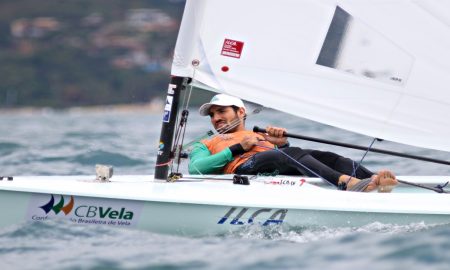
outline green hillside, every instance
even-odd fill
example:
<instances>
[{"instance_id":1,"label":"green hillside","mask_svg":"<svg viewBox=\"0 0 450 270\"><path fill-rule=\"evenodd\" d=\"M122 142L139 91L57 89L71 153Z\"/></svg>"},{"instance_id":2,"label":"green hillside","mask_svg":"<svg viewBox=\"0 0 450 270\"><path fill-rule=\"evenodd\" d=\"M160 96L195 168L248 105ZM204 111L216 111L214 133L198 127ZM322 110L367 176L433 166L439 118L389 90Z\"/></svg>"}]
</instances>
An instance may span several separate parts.
<instances>
[{"instance_id":1,"label":"green hillside","mask_svg":"<svg viewBox=\"0 0 450 270\"><path fill-rule=\"evenodd\" d=\"M1 0L0 5L0 108L31 106L42 106L59 107L93 105L147 102L153 98L164 94L169 80L169 68L179 24L185 1L129 0L47 0L43 1L27 0Z\"/></svg>"}]
</instances>

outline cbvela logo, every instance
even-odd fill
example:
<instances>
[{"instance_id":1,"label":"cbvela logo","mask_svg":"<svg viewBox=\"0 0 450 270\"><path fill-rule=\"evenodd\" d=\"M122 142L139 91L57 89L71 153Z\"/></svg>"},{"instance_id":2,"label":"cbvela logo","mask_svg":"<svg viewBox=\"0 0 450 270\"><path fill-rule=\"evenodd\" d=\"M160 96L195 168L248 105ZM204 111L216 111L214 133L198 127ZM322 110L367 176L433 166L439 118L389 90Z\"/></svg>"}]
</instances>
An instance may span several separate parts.
<instances>
[{"instance_id":1,"label":"cbvela logo","mask_svg":"<svg viewBox=\"0 0 450 270\"><path fill-rule=\"evenodd\" d=\"M133 211L129 211L124 207L118 209L114 209L111 207L93 206L83 205L76 208L74 213L76 217L83 218L98 218L103 219L128 220L132 220L134 215Z\"/></svg>"},{"instance_id":2,"label":"cbvela logo","mask_svg":"<svg viewBox=\"0 0 450 270\"><path fill-rule=\"evenodd\" d=\"M63 218L79 224L100 224L118 226L124 226L131 227L137 224L140 218L143 206L143 202L135 201L98 198L68 196L48 194L33 194L29 206L27 216L27 220L42 221L49 219Z\"/></svg>"},{"instance_id":3,"label":"cbvela logo","mask_svg":"<svg viewBox=\"0 0 450 270\"><path fill-rule=\"evenodd\" d=\"M55 200L53 195L51 195L51 197L48 203L39 207L40 208L47 214L52 211L57 215L61 212L67 215L71 212L74 206L74 200L73 196L70 196L70 200L65 206L64 203L64 198L62 195L59 202L55 205Z\"/></svg>"}]
</instances>

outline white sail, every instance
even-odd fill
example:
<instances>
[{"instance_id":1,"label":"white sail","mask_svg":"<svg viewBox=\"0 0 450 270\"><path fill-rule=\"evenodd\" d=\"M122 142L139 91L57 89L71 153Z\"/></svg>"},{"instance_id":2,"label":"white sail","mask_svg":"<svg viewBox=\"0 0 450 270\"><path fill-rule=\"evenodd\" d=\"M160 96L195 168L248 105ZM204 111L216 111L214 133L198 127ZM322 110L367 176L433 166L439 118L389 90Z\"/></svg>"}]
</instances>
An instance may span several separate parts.
<instances>
[{"instance_id":1,"label":"white sail","mask_svg":"<svg viewBox=\"0 0 450 270\"><path fill-rule=\"evenodd\" d=\"M188 0L177 42L172 75L190 77L217 90L288 113L370 136L422 147L450 151L450 66L450 1L443 0L272 0Z\"/></svg>"}]
</instances>

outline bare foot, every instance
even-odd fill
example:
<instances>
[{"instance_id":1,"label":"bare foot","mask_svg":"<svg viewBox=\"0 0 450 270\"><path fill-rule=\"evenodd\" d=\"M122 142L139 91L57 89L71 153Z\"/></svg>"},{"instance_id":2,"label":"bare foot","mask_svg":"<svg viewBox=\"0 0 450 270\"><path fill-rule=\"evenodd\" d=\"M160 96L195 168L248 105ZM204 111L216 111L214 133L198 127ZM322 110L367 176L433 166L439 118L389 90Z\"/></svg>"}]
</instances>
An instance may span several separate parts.
<instances>
[{"instance_id":1,"label":"bare foot","mask_svg":"<svg viewBox=\"0 0 450 270\"><path fill-rule=\"evenodd\" d=\"M347 185L347 190L349 190L355 185L362 180L359 179L354 177L352 177L348 175L341 175L338 182L341 183L346 183Z\"/></svg>"},{"instance_id":2,"label":"bare foot","mask_svg":"<svg viewBox=\"0 0 450 270\"><path fill-rule=\"evenodd\" d=\"M381 170L376 174L372 176L372 180L369 184L365 190L367 192L373 191L377 188L379 193L384 193L391 192L392 190L398 183L395 176L391 171L387 170Z\"/></svg>"}]
</instances>

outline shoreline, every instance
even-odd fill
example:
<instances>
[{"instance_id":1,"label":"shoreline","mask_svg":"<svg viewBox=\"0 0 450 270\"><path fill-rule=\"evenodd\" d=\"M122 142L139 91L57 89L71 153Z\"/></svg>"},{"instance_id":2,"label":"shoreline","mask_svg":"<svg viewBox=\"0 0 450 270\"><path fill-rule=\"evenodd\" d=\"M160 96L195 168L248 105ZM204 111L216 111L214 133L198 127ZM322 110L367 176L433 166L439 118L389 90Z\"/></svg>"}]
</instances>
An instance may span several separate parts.
<instances>
[{"instance_id":1,"label":"shoreline","mask_svg":"<svg viewBox=\"0 0 450 270\"><path fill-rule=\"evenodd\" d=\"M161 101L153 101L149 103L139 104L125 104L107 105L85 106L78 106L63 108L41 107L31 107L9 108L0 108L0 115L14 114L29 115L41 115L63 113L100 113L107 112L130 113L141 112L146 113L150 113L154 114L163 112L163 108L164 103Z\"/></svg>"}]
</instances>

